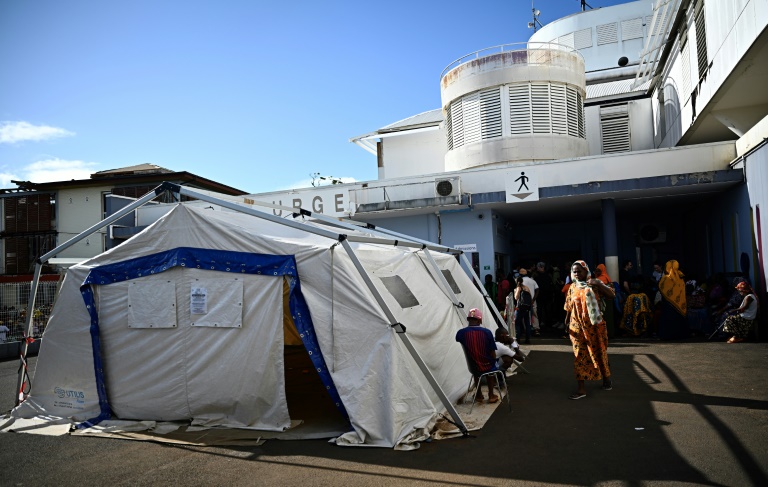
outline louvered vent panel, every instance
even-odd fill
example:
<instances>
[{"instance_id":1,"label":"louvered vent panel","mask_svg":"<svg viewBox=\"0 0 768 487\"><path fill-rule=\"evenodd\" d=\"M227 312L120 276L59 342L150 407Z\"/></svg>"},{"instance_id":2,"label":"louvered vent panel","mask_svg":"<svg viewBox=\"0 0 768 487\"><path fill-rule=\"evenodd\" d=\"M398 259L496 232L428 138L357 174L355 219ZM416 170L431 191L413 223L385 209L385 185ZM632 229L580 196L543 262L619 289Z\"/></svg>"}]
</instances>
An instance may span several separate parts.
<instances>
[{"instance_id":1,"label":"louvered vent panel","mask_svg":"<svg viewBox=\"0 0 768 487\"><path fill-rule=\"evenodd\" d=\"M452 118L450 105L447 111L446 109L446 124L447 134L448 150L452 150L454 148L453 141L453 133Z\"/></svg>"},{"instance_id":2,"label":"louvered vent panel","mask_svg":"<svg viewBox=\"0 0 768 487\"><path fill-rule=\"evenodd\" d=\"M567 114L567 104L566 89L565 85L551 83L550 88L551 116L552 133L556 134L567 135L568 131Z\"/></svg>"},{"instance_id":3,"label":"louvered vent panel","mask_svg":"<svg viewBox=\"0 0 768 487\"><path fill-rule=\"evenodd\" d=\"M592 32L591 28L587 28L574 32L574 49L583 49L592 47L593 43L592 36Z\"/></svg>"},{"instance_id":4,"label":"louvered vent panel","mask_svg":"<svg viewBox=\"0 0 768 487\"><path fill-rule=\"evenodd\" d=\"M578 137L580 136L579 129L578 102L577 96L578 92L574 89L568 86L567 91L567 111L568 133L569 136Z\"/></svg>"},{"instance_id":5,"label":"louvered vent panel","mask_svg":"<svg viewBox=\"0 0 768 487\"><path fill-rule=\"evenodd\" d=\"M609 24L603 24L597 26L597 44L601 45L618 42L617 31L617 23L611 23Z\"/></svg>"},{"instance_id":6,"label":"louvered vent panel","mask_svg":"<svg viewBox=\"0 0 768 487\"><path fill-rule=\"evenodd\" d=\"M526 83L525 85L513 85L509 86L510 129L511 135L529 134L532 133L531 118L531 105L530 98L529 87Z\"/></svg>"},{"instance_id":7,"label":"louvered vent panel","mask_svg":"<svg viewBox=\"0 0 768 487\"><path fill-rule=\"evenodd\" d=\"M450 112L452 123L452 130L453 134L452 141L452 148L457 148L464 145L463 109L461 99L451 103Z\"/></svg>"},{"instance_id":8,"label":"louvered vent panel","mask_svg":"<svg viewBox=\"0 0 768 487\"><path fill-rule=\"evenodd\" d=\"M686 101L691 92L691 78L690 55L689 43L686 43L681 53L682 59L682 76L683 80L682 84L683 90L683 100Z\"/></svg>"},{"instance_id":9,"label":"louvered vent panel","mask_svg":"<svg viewBox=\"0 0 768 487\"><path fill-rule=\"evenodd\" d=\"M601 107L600 111L601 121L602 150L604 154L626 152L630 151L631 146L630 143L629 120L626 104L612 107Z\"/></svg>"},{"instance_id":10,"label":"louvered vent panel","mask_svg":"<svg viewBox=\"0 0 768 487\"><path fill-rule=\"evenodd\" d=\"M561 36L557 39L557 43L566 46L573 48L574 48L574 44L575 40L574 37L574 33L570 33L565 35Z\"/></svg>"},{"instance_id":11,"label":"louvered vent panel","mask_svg":"<svg viewBox=\"0 0 768 487\"><path fill-rule=\"evenodd\" d=\"M698 67L698 74L699 78L703 77L706 72L708 64L708 59L705 22L704 9L702 5L695 19L696 37L696 43Z\"/></svg>"},{"instance_id":12,"label":"louvered vent panel","mask_svg":"<svg viewBox=\"0 0 768 487\"><path fill-rule=\"evenodd\" d=\"M584 114L584 107L582 95L579 93L577 93L578 111L578 117L579 117L578 121L579 127L579 137L586 139L585 125Z\"/></svg>"},{"instance_id":13,"label":"louvered vent panel","mask_svg":"<svg viewBox=\"0 0 768 487\"><path fill-rule=\"evenodd\" d=\"M621 36L623 41L640 38L644 37L643 36L643 18L638 18L634 19L621 21L621 26L622 34Z\"/></svg>"},{"instance_id":14,"label":"louvered vent panel","mask_svg":"<svg viewBox=\"0 0 768 487\"><path fill-rule=\"evenodd\" d=\"M531 83L531 90L532 121L533 129L533 133L551 133L550 111L549 88L549 84Z\"/></svg>"},{"instance_id":15,"label":"louvered vent panel","mask_svg":"<svg viewBox=\"0 0 768 487\"><path fill-rule=\"evenodd\" d=\"M646 26L647 24L648 35L659 35L662 31L667 16L666 9L662 9L658 11L656 19L656 23L653 27L653 33L650 32L653 16L648 16L645 18Z\"/></svg>"},{"instance_id":16,"label":"louvered vent panel","mask_svg":"<svg viewBox=\"0 0 768 487\"><path fill-rule=\"evenodd\" d=\"M488 139L502 136L501 98L501 92L500 87L480 92L481 135L482 139Z\"/></svg>"},{"instance_id":17,"label":"louvered vent panel","mask_svg":"<svg viewBox=\"0 0 768 487\"><path fill-rule=\"evenodd\" d=\"M464 123L464 144L468 145L481 140L480 100L480 93L474 93L469 95L464 96L462 100Z\"/></svg>"}]
</instances>

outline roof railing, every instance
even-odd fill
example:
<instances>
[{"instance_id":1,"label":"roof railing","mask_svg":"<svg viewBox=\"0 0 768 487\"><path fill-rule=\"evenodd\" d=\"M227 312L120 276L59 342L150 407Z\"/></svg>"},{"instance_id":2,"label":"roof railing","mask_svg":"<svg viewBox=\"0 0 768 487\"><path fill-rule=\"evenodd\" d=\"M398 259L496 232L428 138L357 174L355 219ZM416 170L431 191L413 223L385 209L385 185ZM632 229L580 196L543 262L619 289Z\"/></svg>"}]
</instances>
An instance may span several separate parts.
<instances>
[{"instance_id":1,"label":"roof railing","mask_svg":"<svg viewBox=\"0 0 768 487\"><path fill-rule=\"evenodd\" d=\"M582 57L581 53L576 49L570 46L553 42L522 42L518 43L512 43L499 45L485 48L463 56L455 60L446 66L441 73L440 80L451 70L472 60L497 54L508 52L548 49L575 53Z\"/></svg>"}]
</instances>

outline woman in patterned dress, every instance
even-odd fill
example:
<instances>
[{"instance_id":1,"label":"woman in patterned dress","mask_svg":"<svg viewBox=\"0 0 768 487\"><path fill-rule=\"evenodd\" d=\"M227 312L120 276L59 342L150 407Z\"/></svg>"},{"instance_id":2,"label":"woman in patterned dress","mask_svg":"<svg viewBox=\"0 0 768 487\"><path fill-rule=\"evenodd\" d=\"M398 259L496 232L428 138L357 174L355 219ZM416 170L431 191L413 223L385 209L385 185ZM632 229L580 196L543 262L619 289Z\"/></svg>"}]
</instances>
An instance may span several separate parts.
<instances>
[{"instance_id":1,"label":"woman in patterned dress","mask_svg":"<svg viewBox=\"0 0 768 487\"><path fill-rule=\"evenodd\" d=\"M659 282L659 291L662 297L661 314L658 329L658 336L663 340L672 340L690 337L687 318L687 302L684 275L680 268L677 260L669 260L665 266L665 271Z\"/></svg>"},{"instance_id":2,"label":"woman in patterned dress","mask_svg":"<svg viewBox=\"0 0 768 487\"><path fill-rule=\"evenodd\" d=\"M615 294L612 288L597 279L589 279L589 268L583 260L573 262L571 269L572 284L569 289L564 309L566 310L569 335L573 346L574 356L574 368L577 384L577 391L568 397L575 400L586 397L585 380L603 380L603 390L612 390L612 384L607 353L608 339L606 324L601 312L598 300L599 294L612 300Z\"/></svg>"},{"instance_id":3,"label":"woman in patterned dress","mask_svg":"<svg viewBox=\"0 0 768 487\"><path fill-rule=\"evenodd\" d=\"M750 285L745 281L741 281L736 286L737 290L743 298L742 302L739 308L725 313L729 313L725 321L723 329L725 332L733 335L726 343L738 343L745 340L757 317L757 311L758 305L756 297Z\"/></svg>"}]
</instances>

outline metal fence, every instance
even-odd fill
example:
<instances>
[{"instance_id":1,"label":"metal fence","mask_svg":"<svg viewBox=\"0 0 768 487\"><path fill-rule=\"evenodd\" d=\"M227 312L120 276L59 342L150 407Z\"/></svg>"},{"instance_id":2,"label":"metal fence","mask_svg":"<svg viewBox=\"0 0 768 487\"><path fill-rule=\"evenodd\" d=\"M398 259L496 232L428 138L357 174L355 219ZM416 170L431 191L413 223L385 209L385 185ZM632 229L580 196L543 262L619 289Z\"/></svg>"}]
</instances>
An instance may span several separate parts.
<instances>
[{"instance_id":1,"label":"metal fence","mask_svg":"<svg viewBox=\"0 0 768 487\"><path fill-rule=\"evenodd\" d=\"M22 283L0 283L0 342L17 342L23 339L25 330L27 309L30 295L31 281ZM33 337L36 339L41 337L47 324L59 285L58 281L40 281L35 302L35 308L33 318Z\"/></svg>"}]
</instances>

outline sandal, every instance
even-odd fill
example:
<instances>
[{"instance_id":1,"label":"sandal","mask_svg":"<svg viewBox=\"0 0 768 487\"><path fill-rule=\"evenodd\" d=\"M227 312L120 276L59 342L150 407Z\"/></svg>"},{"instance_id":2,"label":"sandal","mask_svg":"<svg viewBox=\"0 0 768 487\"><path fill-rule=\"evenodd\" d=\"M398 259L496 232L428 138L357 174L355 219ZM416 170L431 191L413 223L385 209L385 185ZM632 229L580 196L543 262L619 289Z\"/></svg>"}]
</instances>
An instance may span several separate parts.
<instances>
[{"instance_id":1,"label":"sandal","mask_svg":"<svg viewBox=\"0 0 768 487\"><path fill-rule=\"evenodd\" d=\"M490 404L495 403L499 401L499 397L497 396L489 396L488 403Z\"/></svg>"},{"instance_id":2,"label":"sandal","mask_svg":"<svg viewBox=\"0 0 768 487\"><path fill-rule=\"evenodd\" d=\"M569 396L569 399L573 400L577 400L586 397L586 395L585 393L581 393L577 392L572 394Z\"/></svg>"}]
</instances>

